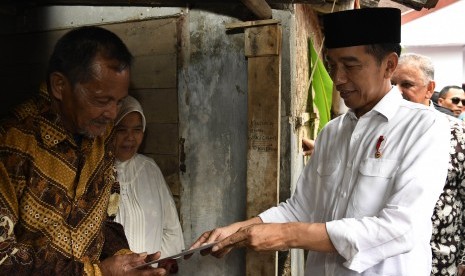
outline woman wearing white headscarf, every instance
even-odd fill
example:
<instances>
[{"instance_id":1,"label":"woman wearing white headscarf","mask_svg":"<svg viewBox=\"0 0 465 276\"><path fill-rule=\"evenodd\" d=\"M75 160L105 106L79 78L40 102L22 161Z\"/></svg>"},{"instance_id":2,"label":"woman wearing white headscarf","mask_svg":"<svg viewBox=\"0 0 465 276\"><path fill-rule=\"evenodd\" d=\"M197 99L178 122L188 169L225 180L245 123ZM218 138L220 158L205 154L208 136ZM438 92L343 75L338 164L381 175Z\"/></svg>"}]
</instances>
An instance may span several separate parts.
<instances>
[{"instance_id":1,"label":"woman wearing white headscarf","mask_svg":"<svg viewBox=\"0 0 465 276\"><path fill-rule=\"evenodd\" d=\"M174 202L170 191L159 168L153 159L137 153L143 139L146 123L141 105L135 98L128 96L124 101L116 121L115 132L116 154L116 164L118 179L121 188L119 209L115 220L123 225L131 250L135 252L142 252L153 253L161 250L161 258L181 252L184 247L184 242L182 232Z\"/></svg>"}]
</instances>

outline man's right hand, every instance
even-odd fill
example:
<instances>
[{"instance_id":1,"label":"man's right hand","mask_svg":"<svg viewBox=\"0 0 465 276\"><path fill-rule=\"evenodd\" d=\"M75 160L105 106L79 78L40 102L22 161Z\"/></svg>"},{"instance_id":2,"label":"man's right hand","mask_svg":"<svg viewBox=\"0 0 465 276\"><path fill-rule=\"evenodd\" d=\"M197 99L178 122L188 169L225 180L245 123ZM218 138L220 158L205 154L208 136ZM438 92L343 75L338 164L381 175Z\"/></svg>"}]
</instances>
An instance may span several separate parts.
<instances>
[{"instance_id":1,"label":"man's right hand","mask_svg":"<svg viewBox=\"0 0 465 276\"><path fill-rule=\"evenodd\" d=\"M125 275L146 275L163 276L168 275L165 269L161 268L154 268L150 266L145 267L140 269L131 269L134 267L146 263L147 259L148 261L155 260L160 258L160 252L156 252L158 253L148 255L145 253L141 253L139 254L135 253L123 255L116 255L108 258L102 261L99 265L102 275L110 275L114 276Z\"/></svg>"},{"instance_id":2,"label":"man's right hand","mask_svg":"<svg viewBox=\"0 0 465 276\"><path fill-rule=\"evenodd\" d=\"M262 221L258 216L253 218L246 221L237 222L225 227L217 228L213 230L205 232L194 242L190 248L191 249L197 248L205 244L209 244L215 242L220 241L226 238L235 233L240 229L253 224L262 223ZM211 248L201 251L201 255L206 255L211 253ZM191 258L192 254L190 255L185 255L185 259ZM213 253L211 254L217 257L220 257L220 255Z\"/></svg>"}]
</instances>

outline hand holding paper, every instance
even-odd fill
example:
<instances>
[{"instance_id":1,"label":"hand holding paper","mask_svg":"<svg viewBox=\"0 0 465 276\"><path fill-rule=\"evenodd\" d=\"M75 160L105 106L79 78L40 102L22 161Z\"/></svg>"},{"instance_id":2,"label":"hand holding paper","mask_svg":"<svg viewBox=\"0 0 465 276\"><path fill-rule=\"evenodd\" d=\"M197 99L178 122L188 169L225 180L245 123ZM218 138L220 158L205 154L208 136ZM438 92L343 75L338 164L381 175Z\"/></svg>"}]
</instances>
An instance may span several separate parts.
<instances>
[{"instance_id":1,"label":"hand holding paper","mask_svg":"<svg viewBox=\"0 0 465 276\"><path fill-rule=\"evenodd\" d=\"M191 249L201 247L201 245L206 244L216 243L214 247L212 247L207 253L204 249L200 254L205 255L210 253L214 256L220 258L224 256L228 253L235 247L243 246L245 245L239 244L237 245L229 242L231 241L230 237L248 227L254 224L259 224L263 222L258 216L253 218L246 221L237 222L225 227L217 228L213 230L205 232L197 239L191 247ZM185 256L186 259L191 256Z\"/></svg>"},{"instance_id":2,"label":"hand holding paper","mask_svg":"<svg viewBox=\"0 0 465 276\"><path fill-rule=\"evenodd\" d=\"M208 249L213 247L216 243L209 243L211 244L206 244L202 246L195 248L183 251L177 254L176 254L159 259L149 261L143 264L133 267L133 269L136 269L145 267L153 264L160 263L161 263L167 260L175 260L180 258L186 255L191 255L194 253L199 251Z\"/></svg>"}]
</instances>

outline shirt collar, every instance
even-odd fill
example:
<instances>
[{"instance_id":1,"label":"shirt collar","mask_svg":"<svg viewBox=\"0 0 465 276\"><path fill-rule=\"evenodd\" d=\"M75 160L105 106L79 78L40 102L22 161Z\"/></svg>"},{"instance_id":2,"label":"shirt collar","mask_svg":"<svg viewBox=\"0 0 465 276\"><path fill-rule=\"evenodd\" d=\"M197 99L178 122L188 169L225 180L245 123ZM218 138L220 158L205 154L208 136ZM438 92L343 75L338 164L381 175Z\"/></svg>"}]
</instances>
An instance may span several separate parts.
<instances>
[{"instance_id":1,"label":"shirt collar","mask_svg":"<svg viewBox=\"0 0 465 276\"><path fill-rule=\"evenodd\" d=\"M428 105L429 109L434 110L436 111L436 107L435 109L434 104L432 100L429 100L429 107Z\"/></svg>"},{"instance_id":2,"label":"shirt collar","mask_svg":"<svg viewBox=\"0 0 465 276\"><path fill-rule=\"evenodd\" d=\"M43 143L47 146L51 148L56 146L66 140L71 144L78 148L87 148L91 144L94 139L83 137L81 144L82 145L78 145L75 140L73 134L66 130L63 125L60 119L58 114L51 110L47 112L36 116L36 120L39 128L41 138Z\"/></svg>"},{"instance_id":3,"label":"shirt collar","mask_svg":"<svg viewBox=\"0 0 465 276\"><path fill-rule=\"evenodd\" d=\"M370 111L363 115L364 116L370 114L374 111L382 115L389 121L396 113L398 109L403 98L400 92L396 86L393 86L391 89ZM347 113L348 118L358 120L358 119L351 108Z\"/></svg>"},{"instance_id":4,"label":"shirt collar","mask_svg":"<svg viewBox=\"0 0 465 276\"><path fill-rule=\"evenodd\" d=\"M52 112L47 113L49 114L42 114L36 117L41 137L44 144L49 147L53 147L57 145L67 139L67 131L61 126L60 121L58 115Z\"/></svg>"},{"instance_id":5,"label":"shirt collar","mask_svg":"<svg viewBox=\"0 0 465 276\"><path fill-rule=\"evenodd\" d=\"M400 105L401 105L401 101L403 101L404 100L397 86L393 86L389 92L376 104L372 110L377 112L385 117L388 121L395 116Z\"/></svg>"},{"instance_id":6,"label":"shirt collar","mask_svg":"<svg viewBox=\"0 0 465 276\"><path fill-rule=\"evenodd\" d=\"M115 159L115 166L118 168L125 168L129 163L133 162L138 154L139 153L135 153L130 159L123 161L121 161L116 158Z\"/></svg>"}]
</instances>

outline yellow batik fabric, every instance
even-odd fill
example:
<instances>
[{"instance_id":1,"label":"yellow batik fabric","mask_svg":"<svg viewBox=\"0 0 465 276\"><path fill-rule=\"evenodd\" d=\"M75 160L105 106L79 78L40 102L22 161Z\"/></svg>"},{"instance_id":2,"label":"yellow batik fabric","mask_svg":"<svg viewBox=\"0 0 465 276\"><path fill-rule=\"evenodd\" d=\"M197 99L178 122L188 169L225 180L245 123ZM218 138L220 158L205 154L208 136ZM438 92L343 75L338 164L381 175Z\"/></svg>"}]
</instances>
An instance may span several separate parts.
<instances>
[{"instance_id":1,"label":"yellow batik fabric","mask_svg":"<svg viewBox=\"0 0 465 276\"><path fill-rule=\"evenodd\" d=\"M76 143L74 137L62 127L58 117L52 110L42 107L17 119L17 123L5 127L0 139L0 271L7 273L34 274L49 275L59 273L65 275L99 275L98 264L99 259L113 255L120 250L128 248L123 229L120 225L112 221L109 215L115 212L110 201L118 198L119 186L117 182L110 135L93 139L82 138L82 142Z\"/></svg>"}]
</instances>

